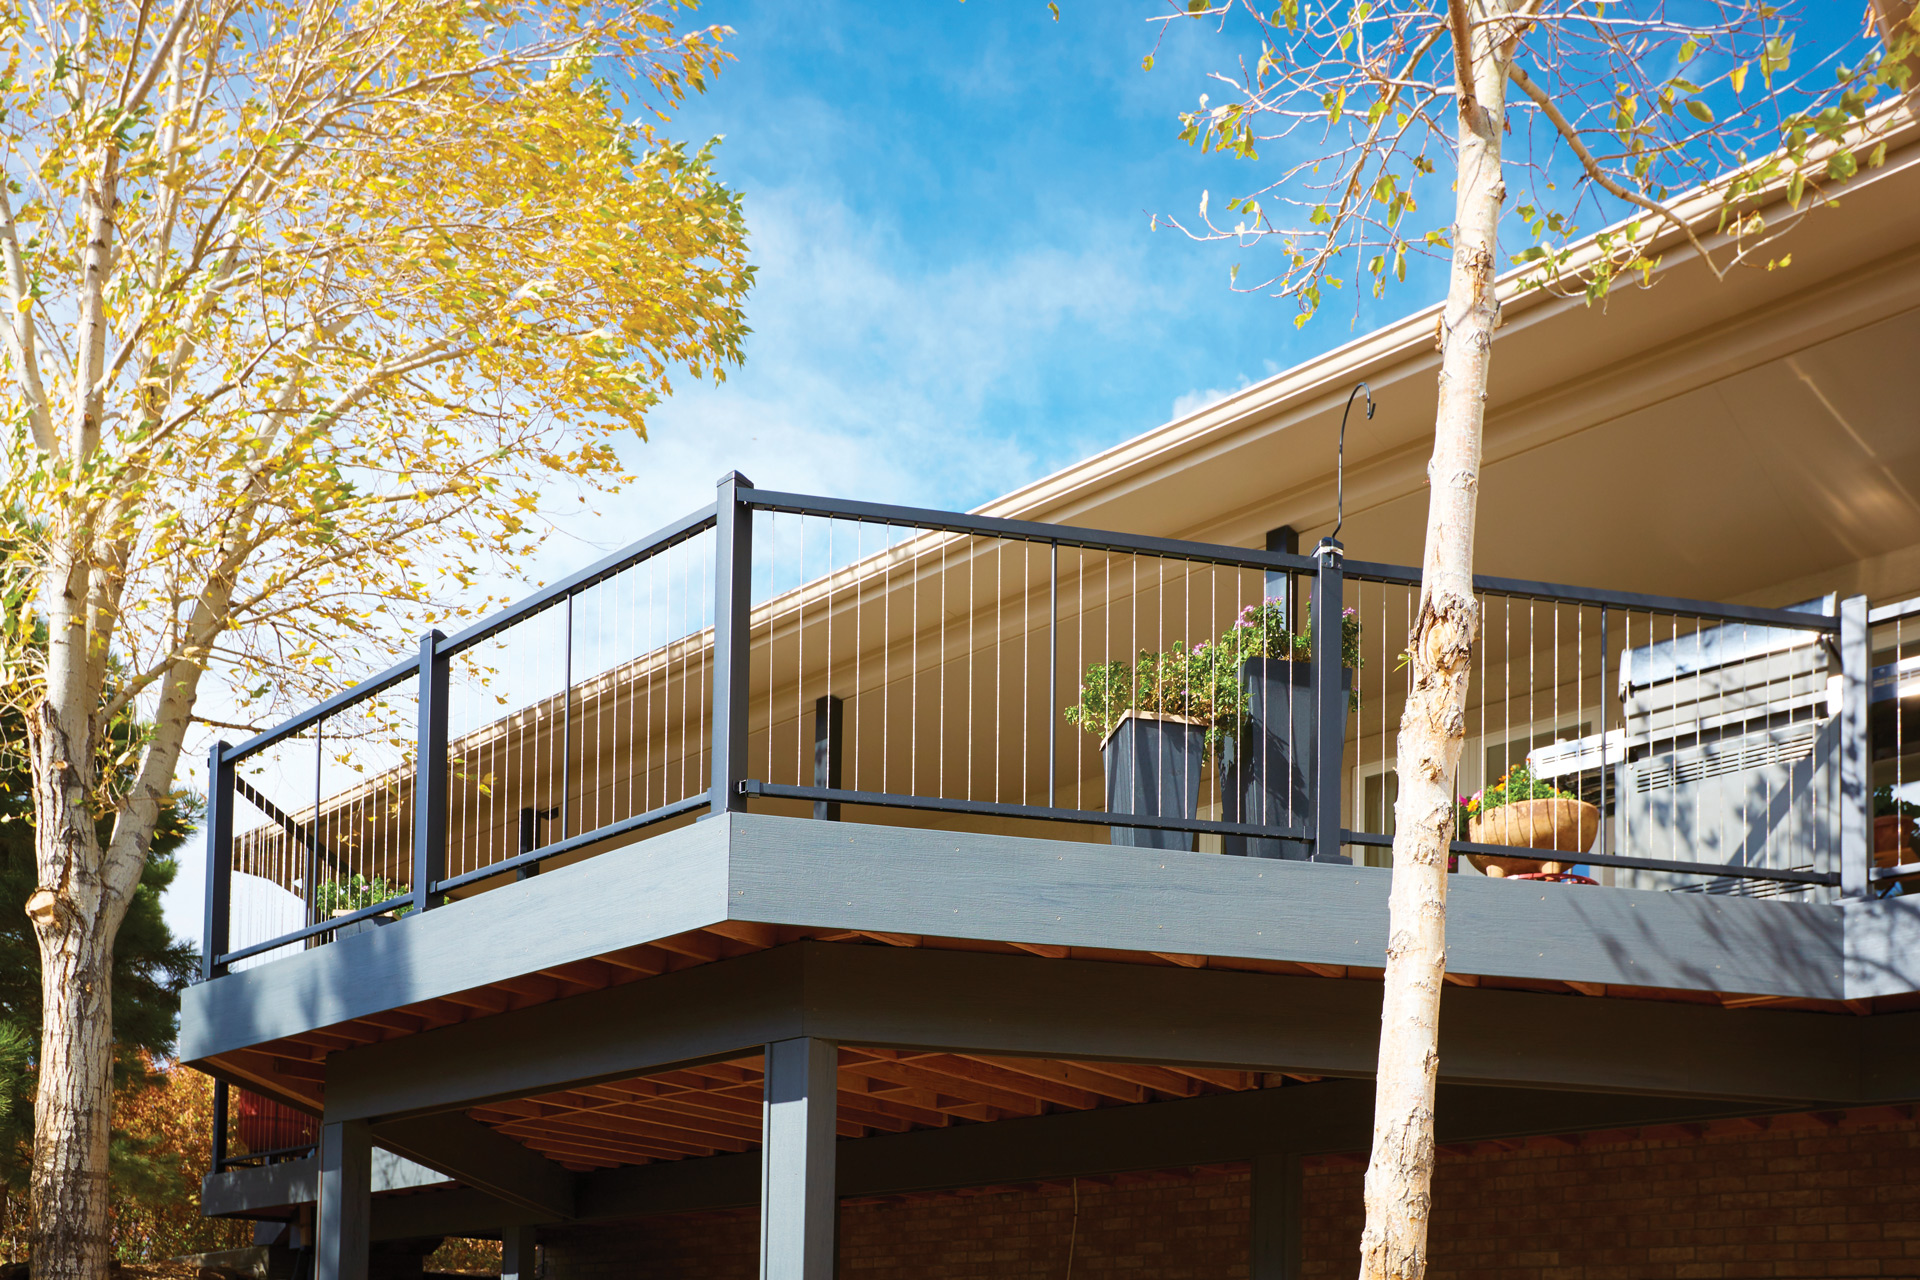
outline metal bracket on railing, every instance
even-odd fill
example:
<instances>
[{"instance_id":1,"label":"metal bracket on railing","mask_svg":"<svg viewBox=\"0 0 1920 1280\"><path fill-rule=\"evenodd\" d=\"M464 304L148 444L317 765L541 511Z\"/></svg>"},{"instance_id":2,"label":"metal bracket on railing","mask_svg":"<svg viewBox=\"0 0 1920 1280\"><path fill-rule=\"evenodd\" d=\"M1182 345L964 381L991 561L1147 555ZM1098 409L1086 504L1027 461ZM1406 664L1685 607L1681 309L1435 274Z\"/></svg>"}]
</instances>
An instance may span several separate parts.
<instances>
[{"instance_id":1,"label":"metal bracket on railing","mask_svg":"<svg viewBox=\"0 0 1920 1280\"><path fill-rule=\"evenodd\" d=\"M1354 397L1364 392L1366 396L1366 419L1370 421L1374 414L1374 404L1368 384L1363 381L1358 383L1350 394L1343 412L1337 447L1336 464L1336 521L1329 539L1338 539L1344 521L1344 439L1348 417Z\"/></svg>"}]
</instances>

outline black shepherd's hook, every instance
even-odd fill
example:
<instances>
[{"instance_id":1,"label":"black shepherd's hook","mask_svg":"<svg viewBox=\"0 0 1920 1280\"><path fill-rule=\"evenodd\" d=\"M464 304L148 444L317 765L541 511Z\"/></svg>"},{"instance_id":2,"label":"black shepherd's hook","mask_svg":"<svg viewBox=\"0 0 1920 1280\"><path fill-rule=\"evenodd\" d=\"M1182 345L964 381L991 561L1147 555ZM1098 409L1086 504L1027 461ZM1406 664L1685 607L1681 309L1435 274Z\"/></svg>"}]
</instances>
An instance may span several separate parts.
<instances>
[{"instance_id":1,"label":"black shepherd's hook","mask_svg":"<svg viewBox=\"0 0 1920 1280\"><path fill-rule=\"evenodd\" d=\"M1337 518L1331 537L1337 539L1344 520L1344 441L1347 419L1354 398L1364 392L1366 396L1366 417L1369 421L1374 415L1374 406L1369 385L1363 381L1358 383L1350 394L1343 413L1339 437L1336 474L1337 494Z\"/></svg>"}]
</instances>

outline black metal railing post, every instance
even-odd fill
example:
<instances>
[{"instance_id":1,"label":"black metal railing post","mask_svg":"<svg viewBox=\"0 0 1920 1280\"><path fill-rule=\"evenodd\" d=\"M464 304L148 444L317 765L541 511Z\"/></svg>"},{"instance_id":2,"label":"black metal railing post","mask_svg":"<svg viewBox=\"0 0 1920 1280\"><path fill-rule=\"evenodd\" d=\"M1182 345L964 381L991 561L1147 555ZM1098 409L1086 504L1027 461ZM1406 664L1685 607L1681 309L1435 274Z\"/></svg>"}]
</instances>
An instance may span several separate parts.
<instances>
[{"instance_id":1,"label":"black metal railing post","mask_svg":"<svg viewBox=\"0 0 1920 1280\"><path fill-rule=\"evenodd\" d=\"M1868 601L1863 595L1843 599L1839 605L1840 632L1838 639L1842 679L1839 718L1839 867L1843 898L1871 897L1873 842L1872 790L1870 774L1869 705L1871 694L1871 644Z\"/></svg>"},{"instance_id":2,"label":"black metal railing post","mask_svg":"<svg viewBox=\"0 0 1920 1280\"><path fill-rule=\"evenodd\" d=\"M419 639L417 742L413 803L413 908L422 912L439 904L432 887L445 877L448 816L448 713L450 660L438 652L444 634L433 629Z\"/></svg>"},{"instance_id":3,"label":"black metal railing post","mask_svg":"<svg viewBox=\"0 0 1920 1280\"><path fill-rule=\"evenodd\" d=\"M221 740L210 748L206 825L205 909L203 931L202 980L210 980L226 972L219 958L231 950L230 912L231 900L233 808L233 766L227 757L231 747Z\"/></svg>"},{"instance_id":4,"label":"black metal railing post","mask_svg":"<svg viewBox=\"0 0 1920 1280\"><path fill-rule=\"evenodd\" d=\"M225 1080L215 1080L213 1087L210 1173L217 1174L223 1172L228 1158L228 1136L229 1086Z\"/></svg>"},{"instance_id":5,"label":"black metal railing post","mask_svg":"<svg viewBox=\"0 0 1920 1280\"><path fill-rule=\"evenodd\" d=\"M1348 700L1342 688L1344 615L1344 569L1342 545L1329 537L1321 541L1315 549L1317 568L1312 586L1311 637L1315 707L1314 763L1312 776L1314 833L1313 860L1321 862L1337 861L1341 851L1342 807L1341 782Z\"/></svg>"},{"instance_id":6,"label":"black metal railing post","mask_svg":"<svg viewBox=\"0 0 1920 1280\"><path fill-rule=\"evenodd\" d=\"M747 710L750 675L750 606L753 511L740 500L740 490L753 488L752 482L737 472L729 472L718 481L715 515L716 555L713 604L714 614L711 787L708 817L746 810L746 799L739 786L745 775L747 747Z\"/></svg>"}]
</instances>

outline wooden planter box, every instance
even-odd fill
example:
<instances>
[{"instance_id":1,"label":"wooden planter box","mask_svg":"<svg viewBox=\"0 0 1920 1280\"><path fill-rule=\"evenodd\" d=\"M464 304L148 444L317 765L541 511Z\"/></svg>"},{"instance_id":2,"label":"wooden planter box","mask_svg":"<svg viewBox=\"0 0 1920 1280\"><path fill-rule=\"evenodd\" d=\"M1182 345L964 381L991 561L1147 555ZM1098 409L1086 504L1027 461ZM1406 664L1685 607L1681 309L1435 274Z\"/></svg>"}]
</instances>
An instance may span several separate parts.
<instances>
[{"instance_id":1,"label":"wooden planter box","mask_svg":"<svg viewBox=\"0 0 1920 1280\"><path fill-rule=\"evenodd\" d=\"M1194 819L1197 815L1207 725L1201 720L1128 711L1102 741L1101 750L1105 771L1107 808L1110 812L1159 817ZM1192 851L1192 832L1113 826L1109 837L1114 845Z\"/></svg>"},{"instance_id":2,"label":"wooden planter box","mask_svg":"<svg viewBox=\"0 0 1920 1280\"><path fill-rule=\"evenodd\" d=\"M1583 855L1590 849L1599 827L1600 815L1597 806L1570 798L1525 800L1487 810L1469 821L1470 842L1540 849L1567 850L1570 854ZM1467 855L1474 866L1492 877L1531 873L1563 874L1580 859L1574 856L1563 861L1479 854Z\"/></svg>"},{"instance_id":3,"label":"wooden planter box","mask_svg":"<svg viewBox=\"0 0 1920 1280\"><path fill-rule=\"evenodd\" d=\"M1241 663L1240 682L1246 697L1247 721L1240 734L1223 743L1219 772L1223 821L1302 827L1311 824L1311 784L1315 754L1315 713L1312 663L1278 658L1253 658ZM1310 841L1223 836L1223 853L1307 861L1313 848ZM1351 692L1352 671L1343 668L1340 685L1343 697Z\"/></svg>"}]
</instances>

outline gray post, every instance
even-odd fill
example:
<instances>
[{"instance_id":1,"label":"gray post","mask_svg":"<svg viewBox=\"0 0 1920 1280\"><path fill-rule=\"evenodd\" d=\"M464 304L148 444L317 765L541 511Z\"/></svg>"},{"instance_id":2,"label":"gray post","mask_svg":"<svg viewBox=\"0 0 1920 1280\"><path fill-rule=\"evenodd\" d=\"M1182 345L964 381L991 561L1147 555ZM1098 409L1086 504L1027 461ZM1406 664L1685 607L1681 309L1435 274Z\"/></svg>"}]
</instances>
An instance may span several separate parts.
<instances>
[{"instance_id":1,"label":"gray post","mask_svg":"<svg viewBox=\"0 0 1920 1280\"><path fill-rule=\"evenodd\" d=\"M1314 861L1336 861L1341 851L1344 730L1348 714L1347 693L1341 688L1344 587L1342 544L1330 538L1322 540L1314 552L1318 565L1312 588L1312 652L1316 726L1313 769Z\"/></svg>"},{"instance_id":2,"label":"gray post","mask_svg":"<svg viewBox=\"0 0 1920 1280\"><path fill-rule=\"evenodd\" d=\"M230 901L232 866L232 843L233 765L226 760L229 745L221 740L210 748L206 827L206 861L204 895L203 947L201 970L202 981L224 974L225 966L219 963L219 957L230 950Z\"/></svg>"},{"instance_id":3,"label":"gray post","mask_svg":"<svg viewBox=\"0 0 1920 1280\"><path fill-rule=\"evenodd\" d=\"M834 1272L837 1048L833 1042L804 1037L769 1043L765 1049L761 1213L761 1280L830 1280Z\"/></svg>"},{"instance_id":4,"label":"gray post","mask_svg":"<svg viewBox=\"0 0 1920 1280\"><path fill-rule=\"evenodd\" d=\"M536 1228L529 1226L506 1226L502 1231L502 1258L500 1280L536 1280L537 1257L536 1250Z\"/></svg>"},{"instance_id":5,"label":"gray post","mask_svg":"<svg viewBox=\"0 0 1920 1280\"><path fill-rule=\"evenodd\" d=\"M372 1187L370 1127L363 1121L323 1124L320 1129L318 1217L315 1234L315 1280L367 1280L369 1271L371 1196Z\"/></svg>"},{"instance_id":6,"label":"gray post","mask_svg":"<svg viewBox=\"0 0 1920 1280\"><path fill-rule=\"evenodd\" d=\"M842 749L844 700L831 694L817 698L815 706L813 763L813 786L838 790L842 785ZM817 821L840 821L840 806L837 802L815 801L812 815Z\"/></svg>"},{"instance_id":7,"label":"gray post","mask_svg":"<svg viewBox=\"0 0 1920 1280\"><path fill-rule=\"evenodd\" d=\"M413 801L413 894L415 910L424 911L438 904L431 885L444 878L448 811L448 769L447 752L449 681L450 662L436 652L439 642L446 638L436 629L420 637L419 648L417 753Z\"/></svg>"},{"instance_id":8,"label":"gray post","mask_svg":"<svg viewBox=\"0 0 1920 1280\"><path fill-rule=\"evenodd\" d=\"M1855 596L1841 601L1839 645L1842 671L1842 699L1839 720L1840 781L1839 848L1842 897L1853 898L1871 897L1872 839L1872 797L1869 738L1869 702L1871 691L1871 650L1867 597Z\"/></svg>"},{"instance_id":9,"label":"gray post","mask_svg":"<svg viewBox=\"0 0 1920 1280\"><path fill-rule=\"evenodd\" d=\"M1293 574L1283 570L1268 570L1265 575L1265 598L1280 600L1287 626L1291 631L1298 623L1298 612L1293 595ZM1291 526L1284 525L1266 532L1265 549L1271 552L1298 554L1299 548L1298 532Z\"/></svg>"},{"instance_id":10,"label":"gray post","mask_svg":"<svg viewBox=\"0 0 1920 1280\"><path fill-rule=\"evenodd\" d=\"M753 488L752 482L737 472L728 472L717 484L716 527L716 560L713 603L714 615L711 787L708 817L746 810L746 801L739 788L746 765L747 726L746 719L750 673L750 598L752 551L752 510L739 504L739 490Z\"/></svg>"},{"instance_id":11,"label":"gray post","mask_svg":"<svg viewBox=\"0 0 1920 1280\"><path fill-rule=\"evenodd\" d=\"M1298 1280L1301 1274L1302 1172L1301 1156L1297 1152L1269 1151L1256 1154L1252 1164L1250 1266L1250 1280Z\"/></svg>"}]
</instances>

